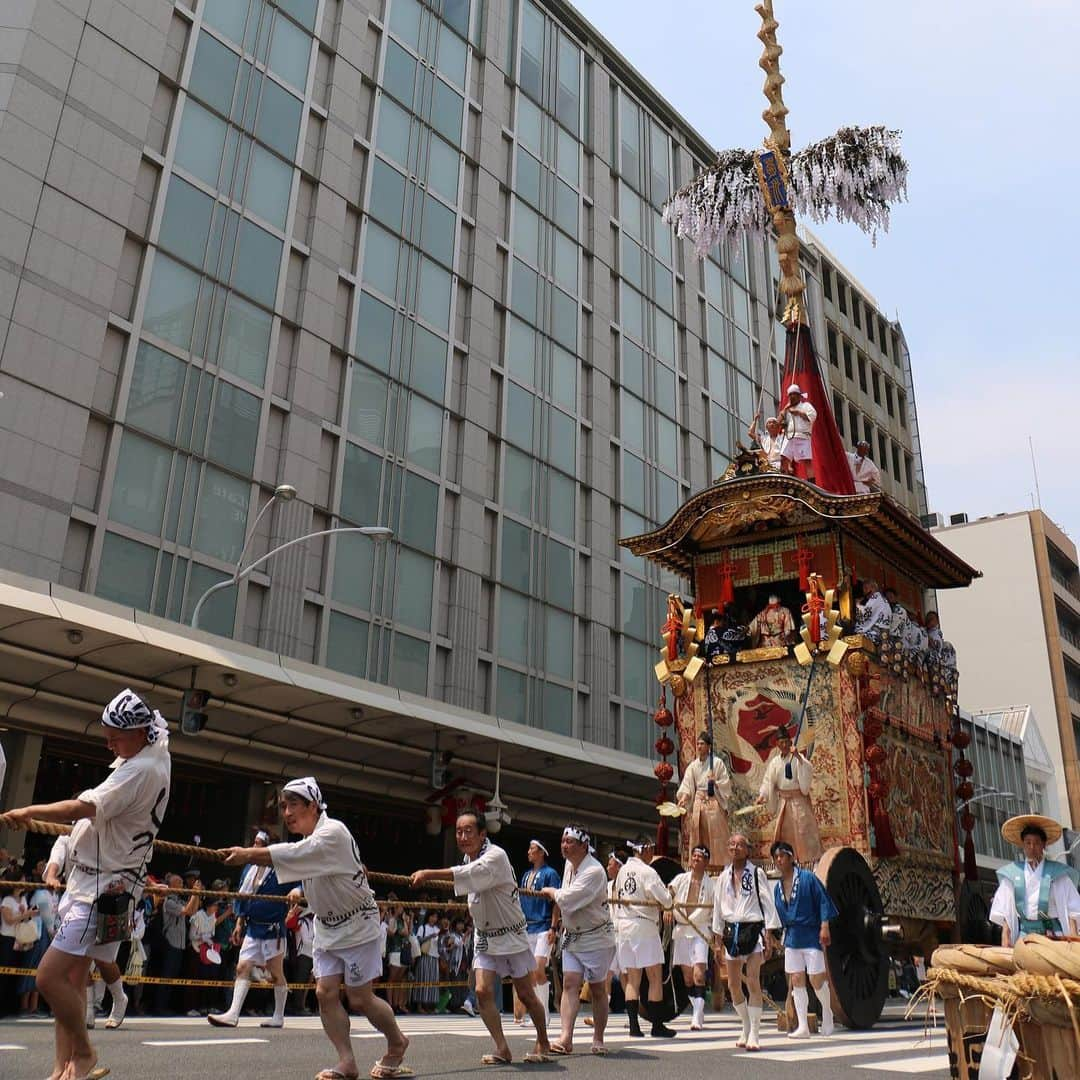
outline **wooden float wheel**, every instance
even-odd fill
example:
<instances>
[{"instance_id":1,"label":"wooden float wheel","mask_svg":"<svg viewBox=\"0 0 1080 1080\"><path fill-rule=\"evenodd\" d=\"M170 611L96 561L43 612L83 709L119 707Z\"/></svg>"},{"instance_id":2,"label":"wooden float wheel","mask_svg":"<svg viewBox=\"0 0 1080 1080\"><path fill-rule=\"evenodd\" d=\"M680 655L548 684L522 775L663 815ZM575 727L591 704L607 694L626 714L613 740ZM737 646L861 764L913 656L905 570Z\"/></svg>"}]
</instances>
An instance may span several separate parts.
<instances>
[{"instance_id":1,"label":"wooden float wheel","mask_svg":"<svg viewBox=\"0 0 1080 1080\"><path fill-rule=\"evenodd\" d=\"M850 1028L869 1029L879 1020L888 992L889 953L883 939L882 927L884 914L881 896L869 865L858 851L849 847L835 847L827 850L815 870L840 912L831 922L831 945L825 950L826 967L830 985L833 1010L837 1019Z\"/></svg>"}]
</instances>

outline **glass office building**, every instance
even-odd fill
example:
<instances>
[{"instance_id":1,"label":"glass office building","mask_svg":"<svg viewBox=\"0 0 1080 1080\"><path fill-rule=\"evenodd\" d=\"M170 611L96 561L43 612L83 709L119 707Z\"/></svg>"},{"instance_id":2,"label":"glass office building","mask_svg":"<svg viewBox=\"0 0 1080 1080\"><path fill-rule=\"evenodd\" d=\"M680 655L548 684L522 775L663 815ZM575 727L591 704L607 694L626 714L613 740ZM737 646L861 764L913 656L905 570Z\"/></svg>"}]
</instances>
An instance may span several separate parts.
<instances>
[{"instance_id":1,"label":"glass office building","mask_svg":"<svg viewBox=\"0 0 1080 1080\"><path fill-rule=\"evenodd\" d=\"M661 204L713 151L569 4L528 0L125 0L77 14L34 2L19 6L26 27L0 30L20 64L0 100L0 236L4 481L0 496L0 566L186 624L201 593L232 574L252 522L280 483L296 486L297 499L275 503L252 538L247 559L311 531L376 523L394 529L389 544L354 535L323 537L290 549L207 603L201 625L245 643L451 705L649 758L652 754L653 664L666 593L681 586L618 548L617 539L663 523L685 498L721 474L759 403L772 407L778 380L775 268L764 244L699 260L662 224ZM810 314L821 324L821 287L813 276Z\"/></svg>"}]
</instances>

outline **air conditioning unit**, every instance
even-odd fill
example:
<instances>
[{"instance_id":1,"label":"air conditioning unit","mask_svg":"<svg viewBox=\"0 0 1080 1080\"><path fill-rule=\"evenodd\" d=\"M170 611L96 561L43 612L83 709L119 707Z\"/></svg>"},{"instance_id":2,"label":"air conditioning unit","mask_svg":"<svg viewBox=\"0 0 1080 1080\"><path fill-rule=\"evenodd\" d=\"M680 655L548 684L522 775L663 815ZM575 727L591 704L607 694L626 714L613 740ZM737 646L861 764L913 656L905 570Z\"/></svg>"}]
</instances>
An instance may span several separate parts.
<instances>
[{"instance_id":1,"label":"air conditioning unit","mask_svg":"<svg viewBox=\"0 0 1080 1080\"><path fill-rule=\"evenodd\" d=\"M922 515L920 521L926 529L940 528L944 526L944 517L939 513L934 512Z\"/></svg>"},{"instance_id":2,"label":"air conditioning unit","mask_svg":"<svg viewBox=\"0 0 1080 1080\"><path fill-rule=\"evenodd\" d=\"M968 523L968 515L965 513L958 513L954 514L951 514L949 520L950 525L959 525Z\"/></svg>"}]
</instances>

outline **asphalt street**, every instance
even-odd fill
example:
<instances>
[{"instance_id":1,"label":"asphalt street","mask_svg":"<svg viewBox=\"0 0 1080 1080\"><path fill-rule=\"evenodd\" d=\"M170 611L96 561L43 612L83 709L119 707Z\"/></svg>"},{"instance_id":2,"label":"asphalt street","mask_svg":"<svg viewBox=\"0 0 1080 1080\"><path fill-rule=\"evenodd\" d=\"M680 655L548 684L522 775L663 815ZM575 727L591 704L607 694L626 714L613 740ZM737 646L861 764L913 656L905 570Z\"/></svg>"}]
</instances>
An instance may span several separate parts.
<instances>
[{"instance_id":1,"label":"asphalt street","mask_svg":"<svg viewBox=\"0 0 1080 1080\"><path fill-rule=\"evenodd\" d=\"M589 1055L591 1032L579 1020L573 1057L555 1059L549 1064L480 1068L480 1056L490 1050L490 1040L480 1021L463 1016L406 1017L402 1026L411 1040L408 1062L421 1077L523 1074L588 1078L659 1077L668 1072L676 1080L712 1080L720 1073L748 1077L823 1080L841 1076L853 1080L907 1075L943 1080L948 1076L944 1029L926 1030L924 1020L904 1021L899 1010L891 1008L872 1031L838 1030L831 1038L794 1042L775 1031L775 1024L763 1025L762 1051L753 1055L733 1049L738 1021L730 1011L707 1015L705 1031L690 1033L685 1014L672 1024L680 1034L673 1040L629 1039L625 1016L615 1016L607 1040L611 1053L606 1059ZM244 1019L236 1030L211 1029L204 1019L134 1018L117 1031L98 1029L92 1034L101 1061L116 1079L186 1080L223 1077L265 1080L310 1080L319 1069L336 1063L316 1018L289 1018L285 1030L262 1030L257 1019ZM52 1027L50 1020L0 1021L0 1076L5 1080L42 1080L51 1063ZM381 1053L381 1039L362 1018L353 1018L352 1027L358 1065L362 1078ZM518 1060L532 1047L528 1027L515 1027L511 1019L507 1024L511 1049Z\"/></svg>"}]
</instances>

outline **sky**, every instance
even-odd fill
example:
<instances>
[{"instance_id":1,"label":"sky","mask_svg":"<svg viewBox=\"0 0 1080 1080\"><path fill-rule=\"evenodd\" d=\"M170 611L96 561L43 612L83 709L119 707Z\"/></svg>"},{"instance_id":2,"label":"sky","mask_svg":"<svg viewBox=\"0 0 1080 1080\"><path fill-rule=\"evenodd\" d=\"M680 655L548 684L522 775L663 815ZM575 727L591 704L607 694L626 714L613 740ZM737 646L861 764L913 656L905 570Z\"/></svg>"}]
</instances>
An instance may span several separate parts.
<instances>
[{"instance_id":1,"label":"sky","mask_svg":"<svg viewBox=\"0 0 1080 1080\"><path fill-rule=\"evenodd\" d=\"M930 510L980 516L1033 507L1036 486L1028 437L1033 441L1042 509L1080 544L1080 323L1080 212L1076 198L1079 164L1080 70L1073 47L1080 38L1080 3L1073 0L911 0L889 4L862 0L775 0L792 144L795 150L849 124L899 127L910 168L908 201L893 210L891 230L873 243L854 225L807 223L888 314L901 320L911 351ZM765 133L755 0L574 0L577 7L691 125L716 148L759 146Z\"/></svg>"}]
</instances>

